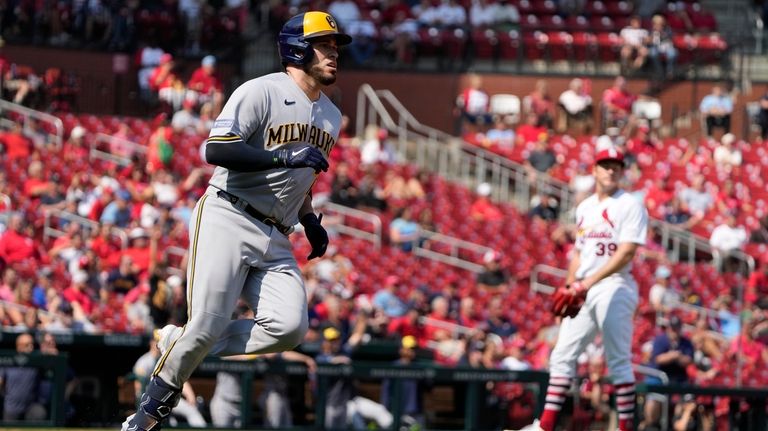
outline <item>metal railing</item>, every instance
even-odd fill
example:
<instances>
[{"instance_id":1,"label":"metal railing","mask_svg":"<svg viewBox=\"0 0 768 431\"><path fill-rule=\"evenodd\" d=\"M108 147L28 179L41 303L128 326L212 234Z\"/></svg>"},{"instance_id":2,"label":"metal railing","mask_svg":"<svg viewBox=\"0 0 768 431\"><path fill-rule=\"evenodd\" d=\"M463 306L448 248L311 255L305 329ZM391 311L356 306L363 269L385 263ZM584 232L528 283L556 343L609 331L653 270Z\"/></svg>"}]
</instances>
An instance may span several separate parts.
<instances>
[{"instance_id":1,"label":"metal railing","mask_svg":"<svg viewBox=\"0 0 768 431\"><path fill-rule=\"evenodd\" d=\"M656 377L660 380L662 385L669 385L669 379L666 373L657 369L642 365L633 363L632 365L633 369L636 373L652 377ZM660 425L661 431L667 431L669 428L669 397L665 396L662 403L662 411L660 421Z\"/></svg>"},{"instance_id":2,"label":"metal railing","mask_svg":"<svg viewBox=\"0 0 768 431\"><path fill-rule=\"evenodd\" d=\"M365 240L371 242L377 250L381 248L382 240L382 223L378 215L326 201L317 206L324 211L327 216L333 215L341 218L338 223L328 227L344 234ZM355 220L365 225L371 230L368 230L352 226L347 222L352 220Z\"/></svg>"},{"instance_id":3,"label":"metal railing","mask_svg":"<svg viewBox=\"0 0 768 431\"><path fill-rule=\"evenodd\" d=\"M46 210L44 221L43 239L46 240L51 237L58 237L66 235L66 232L55 227L53 223L54 219L61 219L71 223L77 223L82 227L84 236L94 230L99 230L102 224L89 219L67 211L59 210ZM122 249L126 248L128 244L128 234L123 230L113 226L110 230L110 234L116 237L120 240Z\"/></svg>"},{"instance_id":4,"label":"metal railing","mask_svg":"<svg viewBox=\"0 0 768 431\"><path fill-rule=\"evenodd\" d=\"M130 149L130 154L146 154L148 150L146 146L136 143L132 141L116 137L102 133L98 133L92 141L89 155L91 159L96 158L115 163L121 166L128 166L133 163L130 157L123 156L114 154L110 151L106 151L102 148L110 148L113 143L124 147Z\"/></svg>"},{"instance_id":5,"label":"metal railing","mask_svg":"<svg viewBox=\"0 0 768 431\"><path fill-rule=\"evenodd\" d=\"M562 209L561 214L565 216L574 203L573 194L568 184L547 176L540 176L535 184L530 184L524 166L464 142L459 138L422 124L409 112L389 90L376 90L368 84L363 84L358 91L356 125L357 135L362 136L367 125L374 124L387 130L394 139L399 157L427 170L469 187L473 187L483 181L492 184L491 198L498 201L513 203L524 212L530 209L531 191L549 192L558 197ZM694 264L698 252L712 255L712 249L707 240L662 221L650 219L650 227L659 229L662 235L662 244L676 263L685 260ZM745 263L751 272L754 268L754 259L743 253L736 253Z\"/></svg>"},{"instance_id":6,"label":"metal railing","mask_svg":"<svg viewBox=\"0 0 768 431\"><path fill-rule=\"evenodd\" d=\"M400 102L390 90L374 90L369 84L363 84L358 91L356 123L357 136L363 136L365 127L371 123L387 130L395 140L396 147L400 160L407 160L425 170L433 172L450 180L471 188L483 182L487 182L492 185L491 199L504 202L515 202L519 208L526 210L530 208L531 194L533 190L552 193L557 196L562 207L567 209L573 205L573 199L568 184L542 174L535 184L530 184L524 166L509 159L492 153L464 142L459 138L439 130L421 124Z\"/></svg>"},{"instance_id":7,"label":"metal railing","mask_svg":"<svg viewBox=\"0 0 768 431\"><path fill-rule=\"evenodd\" d=\"M540 274L547 274L555 277L564 279L567 275L567 271L563 269L543 264L538 264L532 268L530 278L530 287L532 291L548 294L554 293L556 289L551 285L540 282Z\"/></svg>"},{"instance_id":8,"label":"metal railing","mask_svg":"<svg viewBox=\"0 0 768 431\"><path fill-rule=\"evenodd\" d=\"M32 118L38 121L51 124L55 128L55 133L52 134L54 142L58 148L61 148L63 144L64 128L62 120L55 116L28 108L8 101L0 99L0 111L10 111L18 114L24 117L24 122L23 126L26 130L28 127L28 118Z\"/></svg>"},{"instance_id":9,"label":"metal railing","mask_svg":"<svg viewBox=\"0 0 768 431\"><path fill-rule=\"evenodd\" d=\"M466 253L481 256L490 251L494 251L492 248L431 231L420 230L421 240L415 242L413 253L418 256L425 257L477 273L483 272L483 266L461 256ZM444 252L444 247L440 247L441 244L447 246L448 252Z\"/></svg>"}]
</instances>

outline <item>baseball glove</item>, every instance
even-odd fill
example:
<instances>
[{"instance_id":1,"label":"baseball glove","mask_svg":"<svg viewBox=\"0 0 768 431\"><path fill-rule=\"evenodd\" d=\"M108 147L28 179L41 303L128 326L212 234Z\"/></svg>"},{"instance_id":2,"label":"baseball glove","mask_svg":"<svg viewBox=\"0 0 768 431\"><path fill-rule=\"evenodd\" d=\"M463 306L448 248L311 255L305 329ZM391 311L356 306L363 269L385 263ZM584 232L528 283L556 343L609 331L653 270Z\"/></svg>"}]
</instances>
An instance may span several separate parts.
<instances>
[{"instance_id":1,"label":"baseball glove","mask_svg":"<svg viewBox=\"0 0 768 431\"><path fill-rule=\"evenodd\" d=\"M576 282L569 286L559 288L555 293L553 299L553 306L552 311L555 316L566 317L575 317L578 313L585 301L587 292L580 283Z\"/></svg>"}]
</instances>

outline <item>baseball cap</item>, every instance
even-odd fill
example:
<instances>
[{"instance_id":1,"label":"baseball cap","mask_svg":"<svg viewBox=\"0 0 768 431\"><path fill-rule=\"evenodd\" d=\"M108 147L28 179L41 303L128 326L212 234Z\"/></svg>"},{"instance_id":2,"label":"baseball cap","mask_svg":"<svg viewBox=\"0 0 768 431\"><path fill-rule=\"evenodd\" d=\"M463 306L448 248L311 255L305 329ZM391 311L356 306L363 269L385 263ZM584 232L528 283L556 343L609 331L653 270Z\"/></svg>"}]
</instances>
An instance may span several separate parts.
<instances>
[{"instance_id":1,"label":"baseball cap","mask_svg":"<svg viewBox=\"0 0 768 431\"><path fill-rule=\"evenodd\" d=\"M165 53L161 55L160 60L160 64L165 64L169 63L173 61L173 58L171 54Z\"/></svg>"},{"instance_id":2,"label":"baseball cap","mask_svg":"<svg viewBox=\"0 0 768 431\"><path fill-rule=\"evenodd\" d=\"M71 138L76 139L81 138L85 135L86 131L82 126L75 126L72 130L70 136Z\"/></svg>"},{"instance_id":3,"label":"baseball cap","mask_svg":"<svg viewBox=\"0 0 768 431\"><path fill-rule=\"evenodd\" d=\"M418 343L415 337L411 335L407 335L407 336L402 337L401 344L403 348L412 349L416 347Z\"/></svg>"},{"instance_id":4,"label":"baseball cap","mask_svg":"<svg viewBox=\"0 0 768 431\"><path fill-rule=\"evenodd\" d=\"M132 229L129 234L129 239L135 239L144 237L148 237L147 231L142 228L139 227L135 227L137 228Z\"/></svg>"},{"instance_id":5,"label":"baseball cap","mask_svg":"<svg viewBox=\"0 0 768 431\"><path fill-rule=\"evenodd\" d=\"M124 189L120 189L116 194L117 197L122 200L127 200L125 201L131 200L131 193L128 191Z\"/></svg>"},{"instance_id":6,"label":"baseball cap","mask_svg":"<svg viewBox=\"0 0 768 431\"><path fill-rule=\"evenodd\" d=\"M623 164L624 162L624 154L618 150L614 147L610 147L602 150L598 152L595 156L595 164L605 161L617 161Z\"/></svg>"},{"instance_id":7,"label":"baseball cap","mask_svg":"<svg viewBox=\"0 0 768 431\"><path fill-rule=\"evenodd\" d=\"M498 252L493 250L489 250L484 254L483 258L483 262L486 263L497 262L501 260L501 253Z\"/></svg>"},{"instance_id":8,"label":"baseball cap","mask_svg":"<svg viewBox=\"0 0 768 431\"><path fill-rule=\"evenodd\" d=\"M208 55L203 58L201 62L202 66L215 66L216 64L216 58L212 55Z\"/></svg>"},{"instance_id":9,"label":"baseball cap","mask_svg":"<svg viewBox=\"0 0 768 431\"><path fill-rule=\"evenodd\" d=\"M656 278L669 278L671 275L671 270L666 266L660 266L656 269L655 274Z\"/></svg>"},{"instance_id":10,"label":"baseball cap","mask_svg":"<svg viewBox=\"0 0 768 431\"><path fill-rule=\"evenodd\" d=\"M323 331L323 338L328 341L333 341L339 338L341 334L336 328L332 327L329 327L324 330Z\"/></svg>"},{"instance_id":11,"label":"baseball cap","mask_svg":"<svg viewBox=\"0 0 768 431\"><path fill-rule=\"evenodd\" d=\"M489 196L491 193L491 186L488 182L483 182L477 186L477 194L481 196Z\"/></svg>"}]
</instances>

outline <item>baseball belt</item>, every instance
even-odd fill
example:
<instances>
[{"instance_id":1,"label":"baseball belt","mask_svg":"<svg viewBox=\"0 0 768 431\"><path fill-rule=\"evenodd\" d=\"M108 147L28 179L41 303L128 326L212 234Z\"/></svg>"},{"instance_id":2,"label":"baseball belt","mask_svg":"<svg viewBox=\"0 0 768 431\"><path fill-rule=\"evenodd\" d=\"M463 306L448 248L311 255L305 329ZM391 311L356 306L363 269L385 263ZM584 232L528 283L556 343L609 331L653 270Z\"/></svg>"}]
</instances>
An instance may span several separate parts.
<instances>
[{"instance_id":1,"label":"baseball belt","mask_svg":"<svg viewBox=\"0 0 768 431\"><path fill-rule=\"evenodd\" d=\"M285 235L289 235L293 230L293 226L285 226L273 217L265 215L257 210L246 201L234 195L223 190L217 190L217 196L231 203L232 205L248 214L263 223L276 228Z\"/></svg>"}]
</instances>

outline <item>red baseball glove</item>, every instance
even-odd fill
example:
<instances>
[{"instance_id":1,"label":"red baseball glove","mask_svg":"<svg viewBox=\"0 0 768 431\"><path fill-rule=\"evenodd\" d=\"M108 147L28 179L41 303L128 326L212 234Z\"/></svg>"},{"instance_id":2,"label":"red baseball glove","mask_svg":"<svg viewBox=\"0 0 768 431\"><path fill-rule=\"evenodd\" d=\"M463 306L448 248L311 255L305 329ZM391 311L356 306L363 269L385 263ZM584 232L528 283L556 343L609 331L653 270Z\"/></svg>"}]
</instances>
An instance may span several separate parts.
<instances>
[{"instance_id":1,"label":"red baseball glove","mask_svg":"<svg viewBox=\"0 0 768 431\"><path fill-rule=\"evenodd\" d=\"M587 290L578 282L574 282L570 286L557 289L553 298L553 306L552 311L555 316L568 317L575 317L584 303L586 298Z\"/></svg>"}]
</instances>

